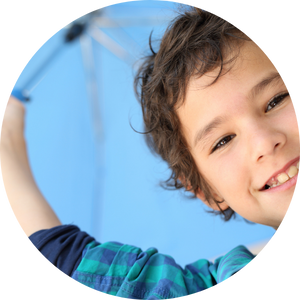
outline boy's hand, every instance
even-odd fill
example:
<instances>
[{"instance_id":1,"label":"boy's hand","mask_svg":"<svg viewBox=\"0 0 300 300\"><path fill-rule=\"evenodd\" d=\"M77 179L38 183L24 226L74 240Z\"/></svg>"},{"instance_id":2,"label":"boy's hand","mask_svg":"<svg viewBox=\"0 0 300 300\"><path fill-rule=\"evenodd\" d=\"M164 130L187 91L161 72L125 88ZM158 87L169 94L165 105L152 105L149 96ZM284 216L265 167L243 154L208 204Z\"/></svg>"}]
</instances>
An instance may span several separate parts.
<instances>
[{"instance_id":1,"label":"boy's hand","mask_svg":"<svg viewBox=\"0 0 300 300\"><path fill-rule=\"evenodd\" d=\"M20 143L24 143L24 126L25 108L23 104L18 100L12 96L11 96L8 102L4 116L2 125L1 140L1 146L12 146Z\"/></svg>"}]
</instances>

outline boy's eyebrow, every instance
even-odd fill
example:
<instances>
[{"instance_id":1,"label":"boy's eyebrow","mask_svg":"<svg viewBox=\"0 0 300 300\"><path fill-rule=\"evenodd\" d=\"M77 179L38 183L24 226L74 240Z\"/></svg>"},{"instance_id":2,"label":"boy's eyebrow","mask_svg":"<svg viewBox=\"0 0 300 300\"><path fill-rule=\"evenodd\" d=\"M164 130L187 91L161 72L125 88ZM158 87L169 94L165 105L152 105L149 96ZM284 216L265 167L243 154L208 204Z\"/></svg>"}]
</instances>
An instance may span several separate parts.
<instances>
[{"instance_id":1,"label":"boy's eyebrow","mask_svg":"<svg viewBox=\"0 0 300 300\"><path fill-rule=\"evenodd\" d=\"M203 150L205 146L208 141L208 138L211 134L213 130L219 127L224 123L228 121L229 117L227 115L223 115L215 118L208 124L203 128L197 131L194 140L194 149L200 141L203 140L202 144L202 148ZM253 99L258 95L268 86L273 83L274 84L282 78L284 78L284 76L280 71L276 72L274 72L274 71L270 73L265 77L251 89L250 94L252 99Z\"/></svg>"}]
</instances>

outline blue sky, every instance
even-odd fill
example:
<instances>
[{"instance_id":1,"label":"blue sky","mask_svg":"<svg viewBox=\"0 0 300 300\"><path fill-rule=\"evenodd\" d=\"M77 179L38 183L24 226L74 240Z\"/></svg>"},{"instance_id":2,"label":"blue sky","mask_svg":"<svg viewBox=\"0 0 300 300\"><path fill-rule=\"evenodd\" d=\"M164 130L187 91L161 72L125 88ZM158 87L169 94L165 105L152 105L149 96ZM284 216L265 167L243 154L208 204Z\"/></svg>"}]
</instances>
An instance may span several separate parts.
<instances>
[{"instance_id":1,"label":"blue sky","mask_svg":"<svg viewBox=\"0 0 300 300\"><path fill-rule=\"evenodd\" d=\"M248 224L240 218L225 223L216 216L206 213L204 205L200 201L187 199L183 192L163 190L158 183L170 175L167 166L159 158L152 155L145 144L143 136L133 131L130 122L138 129L143 129L140 108L133 92L133 71L132 64L123 61L94 40L91 40L97 84L99 107L97 121L101 123L103 130L100 140L95 140L93 112L87 89L87 77L80 43L78 40L68 45L64 45L58 55L36 81L37 85L32 91L30 103L26 104L27 108L26 135L28 142L28 153L35 178L41 190L63 223L75 224L95 237L101 242L114 241L135 245L144 249L154 246L161 252L173 256L179 264L183 265L201 258L211 258L223 253L240 244L248 245L272 237L274 230L265 226ZM154 37L159 38L177 6L170 2L144 1L119 4L105 9L104 15L119 23L127 21L127 26L122 29L106 29L103 31L138 59L146 51L150 32L154 29ZM54 50L61 45L65 31L61 30L39 50L26 67L15 86L22 89L28 79L36 72ZM157 27L153 19L157 18Z\"/></svg>"}]
</instances>

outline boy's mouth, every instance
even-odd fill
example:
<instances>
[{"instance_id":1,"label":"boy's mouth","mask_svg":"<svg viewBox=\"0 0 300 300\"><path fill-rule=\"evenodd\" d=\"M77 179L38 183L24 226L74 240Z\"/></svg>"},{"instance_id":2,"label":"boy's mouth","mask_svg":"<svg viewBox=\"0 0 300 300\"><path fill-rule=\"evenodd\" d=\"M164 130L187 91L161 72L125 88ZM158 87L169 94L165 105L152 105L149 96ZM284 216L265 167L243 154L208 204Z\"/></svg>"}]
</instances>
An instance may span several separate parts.
<instances>
[{"instance_id":1,"label":"boy's mouth","mask_svg":"<svg viewBox=\"0 0 300 300\"><path fill-rule=\"evenodd\" d=\"M299 168L299 158L298 158L291 163L293 164L289 164L289 166L284 170L279 171L279 172L271 177L260 190L261 191L274 188L283 184L298 174Z\"/></svg>"}]
</instances>

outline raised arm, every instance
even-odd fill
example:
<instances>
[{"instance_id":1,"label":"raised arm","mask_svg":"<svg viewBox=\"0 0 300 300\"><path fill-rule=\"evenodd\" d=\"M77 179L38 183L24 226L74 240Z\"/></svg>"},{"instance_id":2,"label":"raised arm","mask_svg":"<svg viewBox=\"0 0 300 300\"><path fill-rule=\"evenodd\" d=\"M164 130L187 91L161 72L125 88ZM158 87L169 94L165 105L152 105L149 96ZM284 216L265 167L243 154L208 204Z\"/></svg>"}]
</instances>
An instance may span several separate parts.
<instances>
[{"instance_id":1,"label":"raised arm","mask_svg":"<svg viewBox=\"0 0 300 300\"><path fill-rule=\"evenodd\" d=\"M25 107L20 101L11 96L8 102L3 121L1 135L0 151L1 159L1 168L6 192L12 208L16 217L24 231L28 236L37 231L43 229L48 229L61 224L57 216L41 193L34 180L29 164L26 147L26 142L24 136L24 123Z\"/></svg>"}]
</instances>

